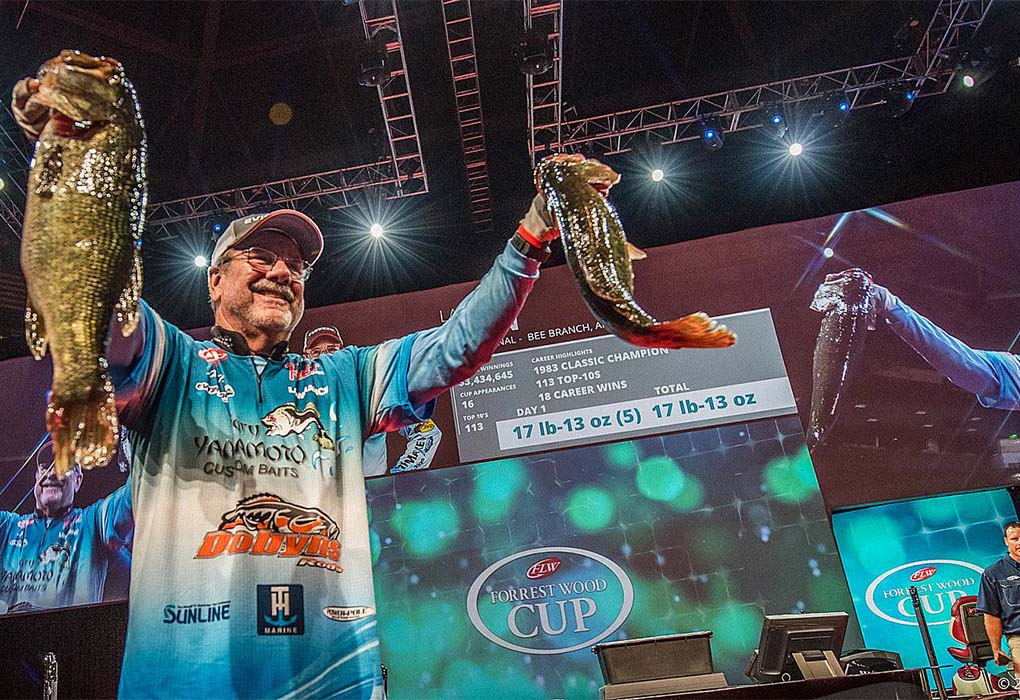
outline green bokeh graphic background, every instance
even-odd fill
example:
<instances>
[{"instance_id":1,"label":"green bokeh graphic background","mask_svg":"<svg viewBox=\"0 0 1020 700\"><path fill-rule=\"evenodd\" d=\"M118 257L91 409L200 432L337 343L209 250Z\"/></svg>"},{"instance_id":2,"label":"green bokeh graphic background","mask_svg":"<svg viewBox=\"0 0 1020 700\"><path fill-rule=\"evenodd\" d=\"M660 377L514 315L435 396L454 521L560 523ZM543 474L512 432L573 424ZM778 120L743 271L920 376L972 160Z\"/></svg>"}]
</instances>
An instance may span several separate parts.
<instances>
[{"instance_id":1,"label":"green bokeh graphic background","mask_svg":"<svg viewBox=\"0 0 1020 700\"><path fill-rule=\"evenodd\" d=\"M833 524L865 642L869 647L897 651L907 668L927 666L928 662L917 626L893 623L874 614L866 604L866 591L874 580L890 570L908 563L930 560L963 561L982 569L1005 555L1002 526L1017 517L1010 495L1005 489L940 496L892 503L835 513ZM912 585L936 584L936 595L926 603L926 620L940 664L946 664L942 674L948 684L960 664L948 654L947 648L963 646L950 636L948 623L951 601L946 594L938 598L938 585L945 583L943 576L959 580L961 572L975 579L975 585L964 587L967 595L978 595L977 574L956 565L935 564L936 575ZM876 595L881 602L887 588L910 586L909 576L917 567L908 567L898 576L885 578ZM991 671L1002 670L989 665Z\"/></svg>"},{"instance_id":2,"label":"green bokeh graphic background","mask_svg":"<svg viewBox=\"0 0 1020 700\"><path fill-rule=\"evenodd\" d=\"M713 629L712 649L716 667L732 683L747 683L743 670L758 639L762 614L851 610L851 602L797 416L791 416L480 464L371 480L368 484L382 654L389 671L389 696L397 700L480 698L595 698L603 682L596 657L587 648L565 654L540 655L517 652L493 644L471 625L466 608L468 588L489 565L518 552L539 547L575 547L609 557L625 571L634 588L634 606L624 624L604 641ZM860 642L855 627L848 635L848 647Z\"/></svg>"}]
</instances>

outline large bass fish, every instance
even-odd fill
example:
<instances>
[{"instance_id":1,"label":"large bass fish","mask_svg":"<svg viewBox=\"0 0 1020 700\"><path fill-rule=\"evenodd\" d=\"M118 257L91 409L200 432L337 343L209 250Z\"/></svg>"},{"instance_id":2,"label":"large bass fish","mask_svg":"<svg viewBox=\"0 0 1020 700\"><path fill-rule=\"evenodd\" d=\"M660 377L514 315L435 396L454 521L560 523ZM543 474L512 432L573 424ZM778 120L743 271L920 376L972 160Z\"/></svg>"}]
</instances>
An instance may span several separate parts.
<instances>
[{"instance_id":1,"label":"large bass fish","mask_svg":"<svg viewBox=\"0 0 1020 700\"><path fill-rule=\"evenodd\" d=\"M619 181L619 175L607 166L593 159L579 161L553 156L540 161L536 174L537 185L547 200L547 206L560 228L568 264L578 280L582 295L594 315L617 336L633 345L669 348L718 348L732 346L736 341L736 335L703 313L695 313L673 321L659 322L640 307L635 300L631 261L634 249L629 245L616 210L602 193Z\"/></svg>"},{"instance_id":2,"label":"large bass fish","mask_svg":"<svg viewBox=\"0 0 1020 700\"><path fill-rule=\"evenodd\" d=\"M87 468L105 465L116 451L118 422L105 353L108 331L115 312L123 335L131 335L137 323L142 280L140 245L146 202L146 150L143 126L134 90L118 61L66 50L40 67L32 101L49 109L49 118L39 135L30 173L20 258L28 287L26 330L29 349L40 360L49 346L53 367L53 382L45 421L53 439L55 473L62 478L76 462Z\"/></svg>"},{"instance_id":3,"label":"large bass fish","mask_svg":"<svg viewBox=\"0 0 1020 700\"><path fill-rule=\"evenodd\" d=\"M813 382L807 443L812 448L824 441L835 423L838 409L859 366L863 353L867 328L874 323L875 313L874 304L869 293L870 277L861 269L852 269L838 275L829 276L817 290L811 305L812 309L824 314L817 339L813 359Z\"/></svg>"}]
</instances>

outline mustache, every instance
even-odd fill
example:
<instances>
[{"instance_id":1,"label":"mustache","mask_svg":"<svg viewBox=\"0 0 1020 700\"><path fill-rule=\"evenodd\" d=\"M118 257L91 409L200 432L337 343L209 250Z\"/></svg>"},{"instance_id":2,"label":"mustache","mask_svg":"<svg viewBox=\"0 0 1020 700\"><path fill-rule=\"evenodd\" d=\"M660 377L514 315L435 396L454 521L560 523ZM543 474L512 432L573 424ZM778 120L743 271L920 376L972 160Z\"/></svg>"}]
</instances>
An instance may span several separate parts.
<instances>
[{"instance_id":1,"label":"mustache","mask_svg":"<svg viewBox=\"0 0 1020 700\"><path fill-rule=\"evenodd\" d=\"M282 297L290 303L294 302L296 297L290 287L276 283L270 280L262 279L253 284L250 289L254 292L263 293L272 293L277 294Z\"/></svg>"}]
</instances>

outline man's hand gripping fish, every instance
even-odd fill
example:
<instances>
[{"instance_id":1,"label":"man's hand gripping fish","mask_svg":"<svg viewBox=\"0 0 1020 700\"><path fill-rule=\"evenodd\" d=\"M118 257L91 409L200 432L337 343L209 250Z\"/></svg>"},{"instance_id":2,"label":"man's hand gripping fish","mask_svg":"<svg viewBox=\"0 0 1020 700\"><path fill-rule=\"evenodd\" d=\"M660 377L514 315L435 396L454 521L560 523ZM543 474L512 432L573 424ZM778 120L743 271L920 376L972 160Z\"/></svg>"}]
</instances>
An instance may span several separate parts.
<instances>
[{"instance_id":1,"label":"man's hand gripping fish","mask_svg":"<svg viewBox=\"0 0 1020 700\"><path fill-rule=\"evenodd\" d=\"M144 131L134 91L119 62L111 58L95 58L76 51L65 51L42 65L37 80L22 80L14 90L14 109L26 133L38 138L29 178L21 258L28 289L26 328L29 349L40 360L48 347L53 359L53 381L46 421L53 440L56 475L63 477L77 462L86 468L105 465L114 453L118 435L118 421L106 358L107 335L115 311L123 334L130 336L137 324L142 272L140 250L146 200Z\"/></svg>"},{"instance_id":2,"label":"man's hand gripping fish","mask_svg":"<svg viewBox=\"0 0 1020 700\"><path fill-rule=\"evenodd\" d=\"M732 346L736 341L736 335L703 313L695 313L670 322L659 322L640 307L633 297L633 273L631 265L634 248L628 244L623 227L613 205L601 194L619 181L619 175L606 165L592 159L579 161L555 156L541 160L536 173L537 184L547 201L548 208L560 228L568 264L580 283L582 296L595 316L617 336L634 345L669 348L718 348Z\"/></svg>"}]
</instances>

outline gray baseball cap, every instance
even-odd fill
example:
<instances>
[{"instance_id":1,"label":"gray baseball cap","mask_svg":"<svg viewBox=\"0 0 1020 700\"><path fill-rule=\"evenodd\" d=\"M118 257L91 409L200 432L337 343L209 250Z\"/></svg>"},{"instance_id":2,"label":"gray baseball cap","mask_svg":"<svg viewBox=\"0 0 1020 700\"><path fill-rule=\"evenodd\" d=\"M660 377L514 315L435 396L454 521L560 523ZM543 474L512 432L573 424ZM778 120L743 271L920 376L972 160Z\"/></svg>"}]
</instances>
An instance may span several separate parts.
<instances>
[{"instance_id":1,"label":"gray baseball cap","mask_svg":"<svg viewBox=\"0 0 1020 700\"><path fill-rule=\"evenodd\" d=\"M251 215L232 221L217 241L214 248L211 260L213 265L217 264L228 249L237 247L254 232L262 230L270 230L278 232L291 238L296 244L304 261L310 266L314 264L321 254L324 245L322 233L317 225L306 215L298 211L287 209L282 209L271 212Z\"/></svg>"}]
</instances>

